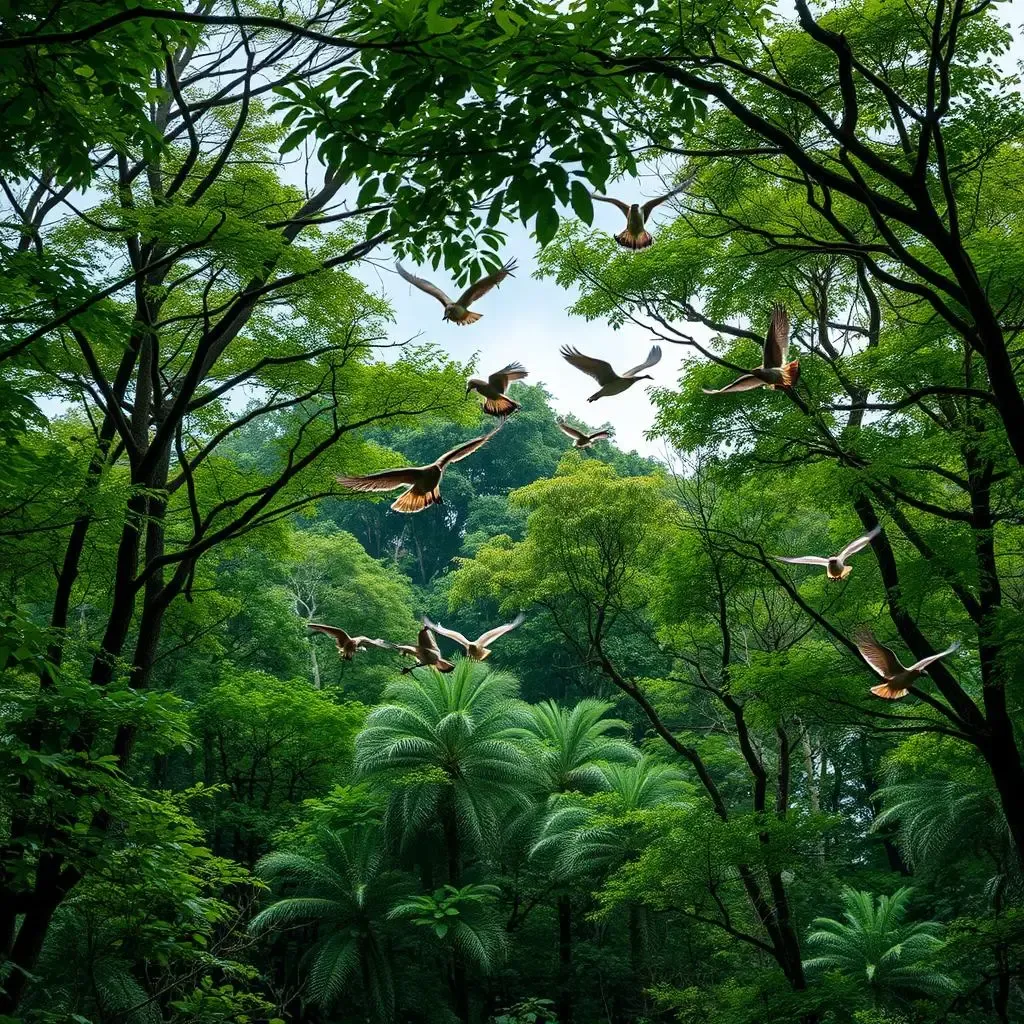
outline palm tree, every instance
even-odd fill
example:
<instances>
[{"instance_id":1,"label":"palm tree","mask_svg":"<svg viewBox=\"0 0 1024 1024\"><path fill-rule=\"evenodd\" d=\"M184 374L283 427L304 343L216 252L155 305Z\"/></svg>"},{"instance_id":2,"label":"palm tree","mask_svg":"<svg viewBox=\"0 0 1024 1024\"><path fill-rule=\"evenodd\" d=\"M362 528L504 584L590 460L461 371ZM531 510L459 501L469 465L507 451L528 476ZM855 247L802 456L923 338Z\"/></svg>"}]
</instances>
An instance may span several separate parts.
<instances>
[{"instance_id":1,"label":"palm tree","mask_svg":"<svg viewBox=\"0 0 1024 1024\"><path fill-rule=\"evenodd\" d=\"M365 824L343 832L320 832L316 857L280 850L261 859L255 870L280 897L256 916L248 927L256 935L300 925L313 925L316 937L304 956L311 1001L328 1009L355 985L360 985L368 1013L379 1020L390 1021L394 1012L394 986L391 965L385 951L390 910L409 892L406 879L397 872L384 869L385 854L380 827Z\"/></svg>"},{"instance_id":2,"label":"palm tree","mask_svg":"<svg viewBox=\"0 0 1024 1024\"><path fill-rule=\"evenodd\" d=\"M463 658L447 676L427 667L386 687L383 704L372 711L356 740L356 766L361 775L402 774L389 806L389 820L397 819L405 839L440 821L447 858L449 884L459 886L464 849L483 850L497 842L506 814L529 807L536 789L536 770L517 739L532 720L526 707L516 699L518 684L512 676Z\"/></svg>"},{"instance_id":3,"label":"palm tree","mask_svg":"<svg viewBox=\"0 0 1024 1024\"><path fill-rule=\"evenodd\" d=\"M870 893L844 888L840 894L844 907L843 921L826 918L816 918L807 944L820 954L804 962L806 971L836 970L867 985L876 1004L887 996L915 993L931 996L948 994L955 990L954 982L947 976L930 968L926 962L941 946L941 923L930 921L906 924L904 920L912 891L910 887L903 887L890 896L875 897Z\"/></svg>"},{"instance_id":4,"label":"palm tree","mask_svg":"<svg viewBox=\"0 0 1024 1024\"><path fill-rule=\"evenodd\" d=\"M613 708L609 702L588 698L580 701L571 709L564 708L554 701L546 701L531 707L533 720L526 735L538 743L538 760L545 774L544 787L548 794L548 805L537 805L537 811L545 815L551 808L552 798L570 792L592 793L608 787L603 767L610 763L633 764L641 757L637 748L627 739L609 734L615 731L628 732L628 723L604 716ZM567 886L557 897L559 972L556 1015L561 1024L570 1024L573 1013L572 959L573 955L572 938L573 911L570 891Z\"/></svg>"}]
</instances>

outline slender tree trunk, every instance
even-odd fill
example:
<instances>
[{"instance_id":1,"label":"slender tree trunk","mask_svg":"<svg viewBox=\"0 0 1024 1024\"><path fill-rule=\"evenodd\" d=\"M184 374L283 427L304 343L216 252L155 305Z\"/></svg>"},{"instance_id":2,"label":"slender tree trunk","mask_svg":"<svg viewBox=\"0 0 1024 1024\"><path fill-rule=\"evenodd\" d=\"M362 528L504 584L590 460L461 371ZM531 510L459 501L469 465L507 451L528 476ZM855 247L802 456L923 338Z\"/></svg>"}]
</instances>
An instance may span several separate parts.
<instances>
[{"instance_id":1,"label":"slender tree trunk","mask_svg":"<svg viewBox=\"0 0 1024 1024\"><path fill-rule=\"evenodd\" d=\"M573 1017L572 960L572 910L571 897L567 894L561 894L557 900L559 961L558 978L558 995L556 1011L560 1024L571 1024Z\"/></svg>"}]
</instances>

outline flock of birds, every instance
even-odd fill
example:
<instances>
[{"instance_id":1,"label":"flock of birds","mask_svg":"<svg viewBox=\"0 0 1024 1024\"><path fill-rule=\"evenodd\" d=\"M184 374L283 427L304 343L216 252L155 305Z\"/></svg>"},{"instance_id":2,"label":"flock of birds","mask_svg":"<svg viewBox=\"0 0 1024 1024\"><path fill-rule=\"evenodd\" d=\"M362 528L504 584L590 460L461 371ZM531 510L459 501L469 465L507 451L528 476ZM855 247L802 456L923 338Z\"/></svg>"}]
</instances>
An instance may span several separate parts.
<instances>
[{"instance_id":1,"label":"flock of birds","mask_svg":"<svg viewBox=\"0 0 1024 1024\"><path fill-rule=\"evenodd\" d=\"M428 465L389 469L361 476L339 477L337 482L354 491L385 493L404 487L403 493L389 506L397 513L416 513L443 501L439 487L447 467L476 453L521 406L506 393L511 383L528 377L526 368L514 361L485 378L472 377L466 383L466 396L475 391L484 399L482 412L500 420L496 429L453 448ZM433 633L442 635L462 647L468 660L484 661L492 652L489 645L524 622L522 613L511 622L490 629L472 642L457 630L447 629L424 617L415 644L394 644L382 639L351 635L337 626L309 622L309 628L334 638L340 658L351 660L369 647L396 651L415 659L415 664L402 669L404 674L419 666L431 666L444 673L456 667L442 655ZM791 389L799 380L799 359L788 361L789 323L786 309L778 303L773 306L759 364L723 388L703 390L709 394L738 393L758 388ZM906 666L866 628L854 634L854 643L865 661L883 680L870 692L885 699L901 699L933 663L958 650L959 644ZM514 260L473 283L455 300L439 287L396 264L397 273L410 284L438 300L444 308L442 320L466 327L482 317L468 307L512 275L517 267ZM654 345L644 362L620 374L606 361L585 355L571 346L563 346L560 353L569 364L595 379L600 386L587 402L623 393L639 381L654 378L643 372L660 362L661 347ZM634 250L646 249L654 241L645 224L653 209L685 188L688 182L662 196L641 205L595 194L592 198L617 206L626 216L626 229L613 237L620 246ZM772 556L781 562L824 566L828 580L844 580L852 570L847 560L870 545L882 528L878 526L831 556ZM558 426L577 449L585 449L612 435L604 429L589 434L559 420Z\"/></svg>"}]
</instances>

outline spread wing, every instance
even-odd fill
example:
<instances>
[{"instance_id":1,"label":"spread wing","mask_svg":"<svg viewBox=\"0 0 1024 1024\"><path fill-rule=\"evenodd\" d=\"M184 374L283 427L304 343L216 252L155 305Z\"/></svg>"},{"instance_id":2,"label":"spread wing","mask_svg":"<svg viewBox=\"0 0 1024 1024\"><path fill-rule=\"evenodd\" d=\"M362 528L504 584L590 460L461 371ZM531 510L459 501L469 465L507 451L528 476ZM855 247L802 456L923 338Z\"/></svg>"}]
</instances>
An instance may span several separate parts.
<instances>
[{"instance_id":1,"label":"spread wing","mask_svg":"<svg viewBox=\"0 0 1024 1024\"><path fill-rule=\"evenodd\" d=\"M817 556L800 556L796 557L776 556L771 557L781 562L792 564L808 564L822 566L827 566L830 559Z\"/></svg>"},{"instance_id":2,"label":"spread wing","mask_svg":"<svg viewBox=\"0 0 1024 1024\"><path fill-rule=\"evenodd\" d=\"M486 647L489 644L505 634L515 629L525 621L525 614L519 613L514 620L501 626L495 627L481 635L477 641L478 646Z\"/></svg>"},{"instance_id":3,"label":"spread wing","mask_svg":"<svg viewBox=\"0 0 1024 1024\"><path fill-rule=\"evenodd\" d=\"M881 531L881 525L874 527L868 534L862 536L851 542L839 552L838 558L842 561L844 561L851 556L867 547Z\"/></svg>"},{"instance_id":4,"label":"spread wing","mask_svg":"<svg viewBox=\"0 0 1024 1024\"><path fill-rule=\"evenodd\" d=\"M624 215L628 216L630 207L629 204L623 202L615 198L601 195L595 193L591 193L591 198L595 200L611 204L620 209Z\"/></svg>"},{"instance_id":5,"label":"spread wing","mask_svg":"<svg viewBox=\"0 0 1024 1024\"><path fill-rule=\"evenodd\" d=\"M491 385L497 388L504 393L510 382L526 378L529 374L519 362L513 362L489 376L488 381Z\"/></svg>"},{"instance_id":6,"label":"spread wing","mask_svg":"<svg viewBox=\"0 0 1024 1024\"><path fill-rule=\"evenodd\" d=\"M738 378L730 384L720 389L712 389L702 388L703 392L707 394L718 394L747 391L763 386L763 381L751 374L747 374Z\"/></svg>"},{"instance_id":7,"label":"spread wing","mask_svg":"<svg viewBox=\"0 0 1024 1024\"><path fill-rule=\"evenodd\" d=\"M913 664L910 668L919 671L923 671L932 663L958 650L960 646L960 642L956 642L947 649L939 653L924 658Z\"/></svg>"},{"instance_id":8,"label":"spread wing","mask_svg":"<svg viewBox=\"0 0 1024 1024\"><path fill-rule=\"evenodd\" d=\"M593 378L603 385L607 384L618 378L609 362L584 355L574 348L569 346L562 346L560 351L564 359L576 368Z\"/></svg>"},{"instance_id":9,"label":"spread wing","mask_svg":"<svg viewBox=\"0 0 1024 1024\"><path fill-rule=\"evenodd\" d=\"M648 355L644 362L626 371L622 376L627 378L635 376L642 371L657 364L660 360L662 356L662 352L660 346L654 344Z\"/></svg>"},{"instance_id":10,"label":"spread wing","mask_svg":"<svg viewBox=\"0 0 1024 1024\"><path fill-rule=\"evenodd\" d=\"M323 633L331 637L342 644L349 642L351 638L343 629L329 625L309 622L307 626L309 629Z\"/></svg>"},{"instance_id":11,"label":"spread wing","mask_svg":"<svg viewBox=\"0 0 1024 1024\"><path fill-rule=\"evenodd\" d=\"M562 422L558 422L557 425L560 430L567 436L575 440L583 440L588 439L588 435Z\"/></svg>"},{"instance_id":12,"label":"spread wing","mask_svg":"<svg viewBox=\"0 0 1024 1024\"><path fill-rule=\"evenodd\" d=\"M353 637L353 642L358 646L368 646L386 650L394 649L394 646L388 642L378 638L371 638L363 636Z\"/></svg>"},{"instance_id":13,"label":"spread wing","mask_svg":"<svg viewBox=\"0 0 1024 1024\"><path fill-rule=\"evenodd\" d=\"M438 646L430 628L425 623L419 632L417 642L417 648L425 650L431 650L439 652Z\"/></svg>"},{"instance_id":14,"label":"spread wing","mask_svg":"<svg viewBox=\"0 0 1024 1024\"><path fill-rule=\"evenodd\" d=\"M589 440L594 441L602 439L610 439L612 436L611 432L605 430L601 430L589 435Z\"/></svg>"},{"instance_id":15,"label":"spread wing","mask_svg":"<svg viewBox=\"0 0 1024 1024\"><path fill-rule=\"evenodd\" d=\"M499 427L487 434L473 439L443 454L435 463L439 468L443 468L452 462L456 462L464 459L479 449L498 431Z\"/></svg>"},{"instance_id":16,"label":"spread wing","mask_svg":"<svg viewBox=\"0 0 1024 1024\"><path fill-rule=\"evenodd\" d=\"M391 645L391 648L405 655L413 657L419 660L419 651L417 647L409 645Z\"/></svg>"},{"instance_id":17,"label":"spread wing","mask_svg":"<svg viewBox=\"0 0 1024 1024\"><path fill-rule=\"evenodd\" d=\"M448 295L439 288L430 282L424 279L414 275L405 270L400 263L396 263L396 269L399 275L405 280L414 286L437 299L442 305L447 306L452 303Z\"/></svg>"},{"instance_id":18,"label":"spread wing","mask_svg":"<svg viewBox=\"0 0 1024 1024\"><path fill-rule=\"evenodd\" d=\"M904 670L902 665L893 651L876 640L870 631L864 629L858 631L854 636L854 641L863 658L875 672L884 678Z\"/></svg>"},{"instance_id":19,"label":"spread wing","mask_svg":"<svg viewBox=\"0 0 1024 1024\"><path fill-rule=\"evenodd\" d=\"M762 366L766 368L777 368L782 366L788 350L789 336L789 329L788 314L782 304L776 303L772 311L770 322L763 348Z\"/></svg>"},{"instance_id":20,"label":"spread wing","mask_svg":"<svg viewBox=\"0 0 1024 1024\"><path fill-rule=\"evenodd\" d=\"M462 634L456 630L448 629L431 621L430 619L425 617L424 620L425 626L437 633L448 638L466 648L470 645L470 641Z\"/></svg>"},{"instance_id":21,"label":"spread wing","mask_svg":"<svg viewBox=\"0 0 1024 1024\"><path fill-rule=\"evenodd\" d=\"M470 285L457 301L458 305L467 308L474 302L515 272L517 262L513 259L493 273L482 278Z\"/></svg>"},{"instance_id":22,"label":"spread wing","mask_svg":"<svg viewBox=\"0 0 1024 1024\"><path fill-rule=\"evenodd\" d=\"M410 468L386 470L375 473L357 477L340 477L336 478L339 483L351 490L369 492L383 492L390 491L402 486L408 486L416 484L421 478L422 468L418 467L408 467Z\"/></svg>"}]
</instances>

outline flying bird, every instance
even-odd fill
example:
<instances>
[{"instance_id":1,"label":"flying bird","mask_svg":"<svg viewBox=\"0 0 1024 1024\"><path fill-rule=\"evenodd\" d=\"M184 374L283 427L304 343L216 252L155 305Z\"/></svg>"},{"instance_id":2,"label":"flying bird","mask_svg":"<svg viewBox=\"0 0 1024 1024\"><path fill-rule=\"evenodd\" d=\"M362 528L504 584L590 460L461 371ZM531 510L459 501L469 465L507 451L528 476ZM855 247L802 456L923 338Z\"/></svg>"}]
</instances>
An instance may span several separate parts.
<instances>
[{"instance_id":1,"label":"flying bird","mask_svg":"<svg viewBox=\"0 0 1024 1024\"><path fill-rule=\"evenodd\" d=\"M474 323L481 318L481 314L469 311L469 306L514 273L516 264L514 259L503 265L499 270L479 279L471 285L454 301L442 290L430 282L406 271L400 263L396 263L396 270L402 278L421 290L434 297L444 306L443 320L452 322L460 326Z\"/></svg>"},{"instance_id":2,"label":"flying bird","mask_svg":"<svg viewBox=\"0 0 1024 1024\"><path fill-rule=\"evenodd\" d=\"M827 578L831 580L838 580L845 579L852 570L851 566L846 565L846 560L856 553L866 548L881 531L881 526L877 526L868 533L847 544L838 554L826 557L814 556L801 556L797 557L771 556L779 561L792 564L811 564L825 567Z\"/></svg>"},{"instance_id":3,"label":"flying bird","mask_svg":"<svg viewBox=\"0 0 1024 1024\"><path fill-rule=\"evenodd\" d=\"M374 639L364 636L351 636L342 628L323 624L311 622L307 624L309 629L323 633L334 639L339 656L345 660L351 661L357 652L365 652L367 645L381 649L392 649L392 645L380 639Z\"/></svg>"},{"instance_id":4,"label":"flying bird","mask_svg":"<svg viewBox=\"0 0 1024 1024\"><path fill-rule=\"evenodd\" d=\"M612 436L610 432L606 430L602 430L588 434L560 421L557 424L558 428L567 436L573 440L573 447L577 449L585 449L591 446L597 441L601 439L606 439Z\"/></svg>"},{"instance_id":5,"label":"flying bird","mask_svg":"<svg viewBox=\"0 0 1024 1024\"><path fill-rule=\"evenodd\" d=\"M459 632L434 623L428 618L424 617L424 623L426 627L456 642L464 648L469 659L477 661L485 660L493 652L486 646L521 625L525 618L524 614L520 613L513 621L491 629L480 635L477 640L471 641Z\"/></svg>"},{"instance_id":6,"label":"flying bird","mask_svg":"<svg viewBox=\"0 0 1024 1024\"><path fill-rule=\"evenodd\" d=\"M505 394L510 383L527 377L528 373L520 363L514 361L484 379L474 377L467 380L466 395L475 390L485 398L483 409L488 415L504 417L519 409L521 405Z\"/></svg>"},{"instance_id":7,"label":"flying bird","mask_svg":"<svg viewBox=\"0 0 1024 1024\"><path fill-rule=\"evenodd\" d=\"M561 346L561 355L573 366L597 380L602 386L600 390L588 398L588 402L593 402L601 398L618 394L624 392L639 380L646 379L654 379L651 375L639 373L661 361L661 348L655 344L644 362L626 371L621 375L616 374L608 362L590 357L569 346Z\"/></svg>"},{"instance_id":8,"label":"flying bird","mask_svg":"<svg viewBox=\"0 0 1024 1024\"><path fill-rule=\"evenodd\" d=\"M689 186L695 176L691 175L686 181L666 194L642 204L634 203L629 204L613 197L605 196L591 192L592 199L616 206L626 216L626 229L613 237L619 245L629 249L638 250L648 247L653 243L653 237L646 229L646 221L654 209Z\"/></svg>"},{"instance_id":9,"label":"flying bird","mask_svg":"<svg viewBox=\"0 0 1024 1024\"><path fill-rule=\"evenodd\" d=\"M934 662L958 650L961 645L957 642L942 652L923 658L908 667L903 665L891 649L879 643L868 629L863 628L854 635L854 641L860 653L869 666L883 679L883 684L871 688L871 692L879 697L887 699L898 699L907 695L909 688L927 669Z\"/></svg>"},{"instance_id":10,"label":"flying bird","mask_svg":"<svg viewBox=\"0 0 1024 1024\"><path fill-rule=\"evenodd\" d=\"M763 348L762 364L721 389L703 389L706 394L719 394L745 391L761 387L772 389L794 387L799 377L799 359L785 363L789 342L789 330L788 315L784 307L777 303L773 308Z\"/></svg>"},{"instance_id":11,"label":"flying bird","mask_svg":"<svg viewBox=\"0 0 1024 1024\"><path fill-rule=\"evenodd\" d=\"M418 634L416 645L394 645L394 649L408 656L415 657L417 664L402 669L402 674L409 674L415 667L430 666L443 673L452 672L455 665L441 657L440 651L429 626L429 620L425 619L423 625Z\"/></svg>"},{"instance_id":12,"label":"flying bird","mask_svg":"<svg viewBox=\"0 0 1024 1024\"><path fill-rule=\"evenodd\" d=\"M359 477L337 477L339 483L355 491L384 492L408 485L406 490L390 506L395 512L412 513L418 512L436 503L443 503L439 488L440 482L448 465L466 458L483 446L497 431L499 427L489 433L466 442L445 453L433 463L423 466L385 470Z\"/></svg>"}]
</instances>

